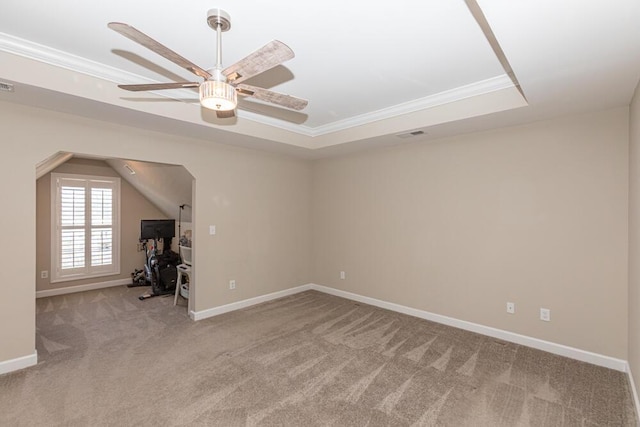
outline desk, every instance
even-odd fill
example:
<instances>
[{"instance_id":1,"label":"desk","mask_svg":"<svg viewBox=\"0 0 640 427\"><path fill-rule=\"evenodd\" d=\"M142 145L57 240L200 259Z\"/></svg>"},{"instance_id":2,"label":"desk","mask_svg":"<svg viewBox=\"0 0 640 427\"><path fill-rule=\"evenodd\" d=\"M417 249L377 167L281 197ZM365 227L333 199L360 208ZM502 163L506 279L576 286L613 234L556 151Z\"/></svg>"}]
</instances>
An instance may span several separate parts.
<instances>
[{"instance_id":1,"label":"desk","mask_svg":"<svg viewBox=\"0 0 640 427\"><path fill-rule=\"evenodd\" d=\"M176 267L177 268L177 272L176 289L174 299L174 307L177 303L177 300L183 280L182 281L183 276L187 276L190 284L191 283L191 279L190 275L191 271L191 266L187 264L181 264Z\"/></svg>"}]
</instances>

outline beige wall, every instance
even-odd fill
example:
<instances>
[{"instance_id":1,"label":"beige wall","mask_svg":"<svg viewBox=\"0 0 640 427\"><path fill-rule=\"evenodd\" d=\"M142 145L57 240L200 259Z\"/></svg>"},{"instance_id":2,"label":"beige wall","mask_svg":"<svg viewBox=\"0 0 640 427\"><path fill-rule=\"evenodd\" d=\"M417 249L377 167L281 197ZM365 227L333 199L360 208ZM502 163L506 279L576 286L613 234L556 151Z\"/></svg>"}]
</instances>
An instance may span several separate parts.
<instances>
[{"instance_id":1,"label":"beige wall","mask_svg":"<svg viewBox=\"0 0 640 427\"><path fill-rule=\"evenodd\" d=\"M19 105L0 103L4 153L0 158L0 183L5 208L0 213L0 219L7 233L2 249L6 265L0 271L0 287L5 298L0 299L0 361L32 354L35 342L36 208L35 164L59 151L184 165L195 178L193 218L195 279L195 307L197 311L311 282L616 357L627 359L629 114L624 108L481 133L318 161L312 167L307 161L220 144L149 132ZM552 323L537 321L540 306L552 309ZM505 301L516 302L516 315L506 315ZM237 280L237 290L228 291L229 279ZM215 237L208 234L210 223L218 228ZM339 270L347 271L347 280L339 280Z\"/></svg>"},{"instance_id":2,"label":"beige wall","mask_svg":"<svg viewBox=\"0 0 640 427\"><path fill-rule=\"evenodd\" d=\"M220 144L213 141L203 141L144 131L20 105L0 102L0 120L4 153L0 158L0 190L4 208L0 212L0 221L6 231L0 251L5 264L0 269L0 287L3 296L0 300L0 361L31 355L35 347L35 295L36 253L35 249L36 199L35 165L58 151L184 165L195 178L193 219L194 237L195 310L199 311L243 299L289 288L309 282L310 212L311 169L309 163L298 159ZM237 279L237 290L228 290L228 279ZM208 234L209 224L217 225L217 234L213 237Z\"/></svg>"},{"instance_id":3,"label":"beige wall","mask_svg":"<svg viewBox=\"0 0 640 427\"><path fill-rule=\"evenodd\" d=\"M125 180L121 178L120 229L120 274L88 279L51 283L50 278L42 279L39 273L44 270L51 271L51 172L37 180L36 189L36 290L40 291L122 279L131 279L131 274L135 268L142 269L145 261L144 252L138 252L138 246L140 231L140 219L146 219L167 218L163 213ZM119 176L117 172L103 161L73 158L58 167L52 172L57 173L63 173L100 176Z\"/></svg>"},{"instance_id":4,"label":"beige wall","mask_svg":"<svg viewBox=\"0 0 640 427\"><path fill-rule=\"evenodd\" d=\"M627 358L627 276L628 108L618 109L451 138L428 143L413 143L314 163L312 256L314 282L343 290L622 359ZM551 308L551 323L539 321L539 307ZM516 302L516 315L506 314L506 301ZM340 270L346 271L346 280L339 280Z\"/></svg>"},{"instance_id":5,"label":"beige wall","mask_svg":"<svg viewBox=\"0 0 640 427\"><path fill-rule=\"evenodd\" d=\"M629 321L629 333L628 337L629 349L628 359L636 385L636 389L640 390L640 83L635 92L630 108L630 123L629 202L629 295L628 299Z\"/></svg>"}]
</instances>

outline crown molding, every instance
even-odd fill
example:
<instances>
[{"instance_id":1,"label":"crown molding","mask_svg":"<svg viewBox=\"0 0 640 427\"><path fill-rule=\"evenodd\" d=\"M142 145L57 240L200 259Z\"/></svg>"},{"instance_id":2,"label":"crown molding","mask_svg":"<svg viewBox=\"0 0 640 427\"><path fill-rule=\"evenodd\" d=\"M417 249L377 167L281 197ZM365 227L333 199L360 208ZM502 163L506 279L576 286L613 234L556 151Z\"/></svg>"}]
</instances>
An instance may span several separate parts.
<instances>
[{"instance_id":1,"label":"crown molding","mask_svg":"<svg viewBox=\"0 0 640 427\"><path fill-rule=\"evenodd\" d=\"M320 136L367 124L373 122L440 106L446 104L504 89L509 88L514 86L510 78L505 74L435 94L386 108L341 120L313 128L307 128L309 132L308 136Z\"/></svg>"},{"instance_id":2,"label":"crown molding","mask_svg":"<svg viewBox=\"0 0 640 427\"><path fill-rule=\"evenodd\" d=\"M53 48L4 33L0 33L0 51L2 51L76 72L99 78L116 83L133 83L137 81L144 80L150 83L154 81L126 72L116 68Z\"/></svg>"},{"instance_id":3,"label":"crown molding","mask_svg":"<svg viewBox=\"0 0 640 427\"><path fill-rule=\"evenodd\" d=\"M494 77L393 106L314 127L291 123L239 109L237 113L238 117L309 137L317 137L372 123L378 121L440 106L446 104L508 88L515 86L507 74L502 74ZM0 50L12 54L104 80L119 84L148 83L159 83L157 81L53 48L0 32ZM184 90L174 90L169 93L165 91L152 91L155 95L176 100L182 102L179 98L188 98L194 95L193 91Z\"/></svg>"}]
</instances>

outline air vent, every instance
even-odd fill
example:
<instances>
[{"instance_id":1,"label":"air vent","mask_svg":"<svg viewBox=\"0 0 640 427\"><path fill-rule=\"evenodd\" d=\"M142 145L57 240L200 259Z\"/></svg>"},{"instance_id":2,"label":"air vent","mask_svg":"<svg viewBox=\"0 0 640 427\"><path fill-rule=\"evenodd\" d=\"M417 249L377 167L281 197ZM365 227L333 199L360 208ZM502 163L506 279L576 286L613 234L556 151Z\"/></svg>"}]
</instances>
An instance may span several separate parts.
<instances>
[{"instance_id":1,"label":"air vent","mask_svg":"<svg viewBox=\"0 0 640 427\"><path fill-rule=\"evenodd\" d=\"M410 138L426 134L427 133L422 130L415 130L413 131L401 134L397 134L396 136L400 138Z\"/></svg>"},{"instance_id":2,"label":"air vent","mask_svg":"<svg viewBox=\"0 0 640 427\"><path fill-rule=\"evenodd\" d=\"M0 89L1 91L14 92L14 85L9 83L4 82L0 82Z\"/></svg>"},{"instance_id":3,"label":"air vent","mask_svg":"<svg viewBox=\"0 0 640 427\"><path fill-rule=\"evenodd\" d=\"M129 172L131 175L135 175L136 173L134 169L128 164L125 163L124 166Z\"/></svg>"}]
</instances>

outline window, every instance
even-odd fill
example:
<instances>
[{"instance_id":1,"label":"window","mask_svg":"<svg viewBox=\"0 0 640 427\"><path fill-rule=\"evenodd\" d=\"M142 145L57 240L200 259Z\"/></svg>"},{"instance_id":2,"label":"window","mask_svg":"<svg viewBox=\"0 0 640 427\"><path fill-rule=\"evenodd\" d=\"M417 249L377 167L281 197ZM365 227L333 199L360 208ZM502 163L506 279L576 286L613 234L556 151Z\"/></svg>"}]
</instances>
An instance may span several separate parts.
<instances>
[{"instance_id":1,"label":"window","mask_svg":"<svg viewBox=\"0 0 640 427\"><path fill-rule=\"evenodd\" d=\"M115 177L101 177L51 173L52 243L52 282L56 282L119 274L119 219L120 179Z\"/></svg>"}]
</instances>

